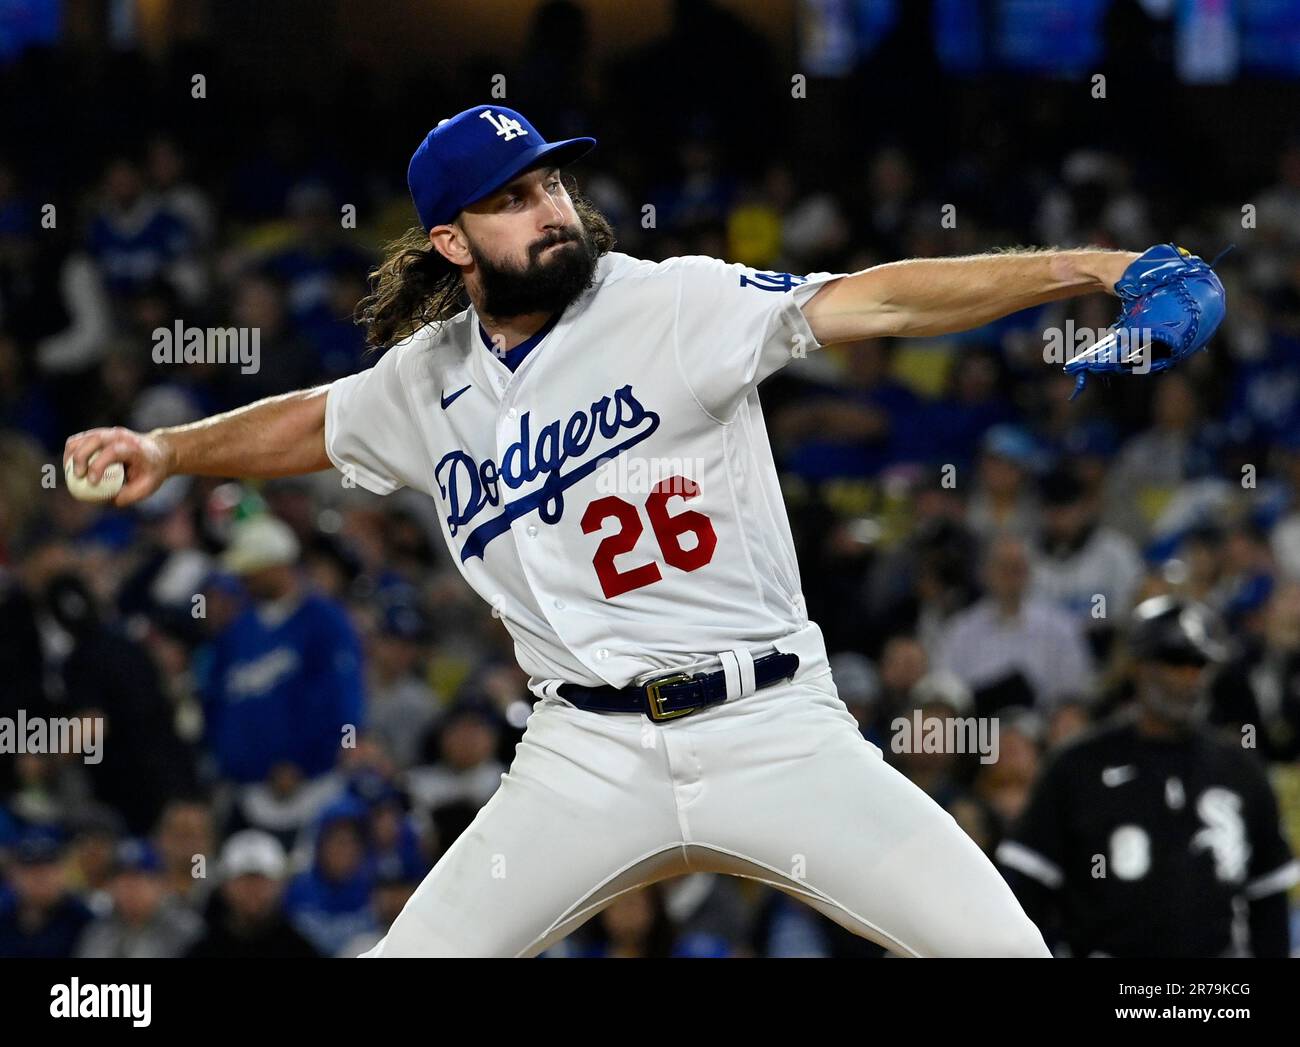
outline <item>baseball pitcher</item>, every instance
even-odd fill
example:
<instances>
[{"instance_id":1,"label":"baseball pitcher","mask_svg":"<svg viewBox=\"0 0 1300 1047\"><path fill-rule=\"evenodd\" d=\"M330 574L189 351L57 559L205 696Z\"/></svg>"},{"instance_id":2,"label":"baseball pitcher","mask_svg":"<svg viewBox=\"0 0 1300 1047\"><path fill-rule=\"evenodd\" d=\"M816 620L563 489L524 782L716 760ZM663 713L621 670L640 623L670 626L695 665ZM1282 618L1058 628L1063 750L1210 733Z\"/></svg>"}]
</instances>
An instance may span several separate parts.
<instances>
[{"instance_id":1,"label":"baseball pitcher","mask_svg":"<svg viewBox=\"0 0 1300 1047\"><path fill-rule=\"evenodd\" d=\"M117 506L142 500L174 473L262 479L335 468L378 496L409 486L434 498L451 559L508 630L537 702L502 785L430 873L371 956L531 956L568 934L626 890L690 872L711 871L756 879L795 896L854 932L905 956L1049 956L1042 937L990 861L937 804L884 761L837 696L820 630L806 615L790 531L756 388L787 361L831 343L877 337L945 335L1054 299L1111 290L1126 302L1119 333L1150 327L1159 341L1146 354L1099 344L1066 365L1075 374L1157 370L1203 346L1222 314L1222 287L1204 262L1170 245L1137 254L1098 250L1035 251L891 263L852 274L762 272L700 256L649 262L614 251L609 223L567 188L560 171L596 145L590 137L547 143L522 114L500 106L478 106L439 123L415 150L407 176L420 226L392 247L359 311L380 359L369 370L184 426L143 433L108 427L69 438L64 461L93 484L115 462L126 468Z\"/></svg>"}]
</instances>

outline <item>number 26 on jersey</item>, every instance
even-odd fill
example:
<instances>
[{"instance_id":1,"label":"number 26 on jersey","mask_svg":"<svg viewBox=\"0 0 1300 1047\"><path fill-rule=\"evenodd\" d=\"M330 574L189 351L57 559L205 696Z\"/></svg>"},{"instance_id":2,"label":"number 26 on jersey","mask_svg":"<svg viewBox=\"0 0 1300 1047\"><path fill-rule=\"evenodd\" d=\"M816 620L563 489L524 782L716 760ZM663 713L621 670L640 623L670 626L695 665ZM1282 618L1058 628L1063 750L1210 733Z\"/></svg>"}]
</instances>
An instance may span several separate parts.
<instances>
[{"instance_id":1,"label":"number 26 on jersey","mask_svg":"<svg viewBox=\"0 0 1300 1047\"><path fill-rule=\"evenodd\" d=\"M581 519L584 535L603 531L607 522L612 520L617 529L602 539L595 552L593 564L606 598L612 599L625 593L660 581L663 576L659 564L653 560L636 566L616 567L615 558L633 550L644 531L643 517L648 521L664 562L671 567L683 571L693 571L711 562L718 539L709 518L699 511L688 509L672 514L668 505L670 498L694 499L699 493L698 485L687 477L672 476L656 484L641 507L613 494L598 498L589 504Z\"/></svg>"}]
</instances>

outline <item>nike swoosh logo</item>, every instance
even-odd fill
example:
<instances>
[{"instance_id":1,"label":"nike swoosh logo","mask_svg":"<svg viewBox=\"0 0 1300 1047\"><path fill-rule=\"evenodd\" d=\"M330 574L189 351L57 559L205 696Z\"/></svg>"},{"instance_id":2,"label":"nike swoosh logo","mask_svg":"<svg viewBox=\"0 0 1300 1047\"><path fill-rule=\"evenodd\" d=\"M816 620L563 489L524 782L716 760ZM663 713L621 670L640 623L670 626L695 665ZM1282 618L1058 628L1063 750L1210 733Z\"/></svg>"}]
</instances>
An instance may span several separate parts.
<instances>
[{"instance_id":1,"label":"nike swoosh logo","mask_svg":"<svg viewBox=\"0 0 1300 1047\"><path fill-rule=\"evenodd\" d=\"M467 385L461 389L454 392L449 396L444 392L441 396L441 405L444 410L448 408L455 400L471 387Z\"/></svg>"},{"instance_id":2,"label":"nike swoosh logo","mask_svg":"<svg viewBox=\"0 0 1300 1047\"><path fill-rule=\"evenodd\" d=\"M1133 764L1124 766L1108 767L1103 770L1101 776L1103 784L1109 787L1116 787L1136 777L1137 771Z\"/></svg>"}]
</instances>

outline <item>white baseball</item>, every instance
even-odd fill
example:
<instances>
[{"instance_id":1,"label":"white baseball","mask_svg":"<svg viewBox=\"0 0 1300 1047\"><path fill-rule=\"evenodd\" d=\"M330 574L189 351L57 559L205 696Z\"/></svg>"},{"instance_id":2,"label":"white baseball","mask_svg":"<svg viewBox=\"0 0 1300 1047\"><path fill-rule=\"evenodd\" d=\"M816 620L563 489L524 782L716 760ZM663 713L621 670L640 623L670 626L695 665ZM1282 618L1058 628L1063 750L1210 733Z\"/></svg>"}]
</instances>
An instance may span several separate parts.
<instances>
[{"instance_id":1,"label":"white baseball","mask_svg":"<svg viewBox=\"0 0 1300 1047\"><path fill-rule=\"evenodd\" d=\"M97 451L90 456L87 465L87 473L81 477L76 477L71 459L65 461L65 476L69 493L78 500L94 502L111 500L122 488L126 477L123 463L116 462L109 465L98 483L92 483L89 478L89 467L99 455Z\"/></svg>"}]
</instances>

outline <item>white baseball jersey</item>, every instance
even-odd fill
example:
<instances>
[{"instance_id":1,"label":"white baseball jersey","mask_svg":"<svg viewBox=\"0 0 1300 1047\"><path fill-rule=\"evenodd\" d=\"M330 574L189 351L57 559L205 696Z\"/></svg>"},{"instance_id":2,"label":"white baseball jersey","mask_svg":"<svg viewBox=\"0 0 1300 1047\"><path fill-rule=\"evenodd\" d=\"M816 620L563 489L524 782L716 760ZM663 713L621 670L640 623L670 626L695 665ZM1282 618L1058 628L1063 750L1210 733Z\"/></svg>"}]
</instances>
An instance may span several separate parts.
<instances>
[{"instance_id":1,"label":"white baseball jersey","mask_svg":"<svg viewBox=\"0 0 1300 1047\"><path fill-rule=\"evenodd\" d=\"M434 497L451 557L474 590L494 607L515 641L517 658L538 696L552 695L561 682L623 686L646 674L683 667L736 647L820 650L820 631L807 620L790 529L756 391L759 382L795 357L820 347L799 307L837 273L800 276L762 272L704 257L682 257L656 263L610 252L599 260L592 286L572 303L513 373L483 342L473 307L441 325L430 325L387 351L371 369L333 382L327 397L325 440L330 461L364 488L384 496L406 485Z\"/></svg>"},{"instance_id":2,"label":"white baseball jersey","mask_svg":"<svg viewBox=\"0 0 1300 1047\"><path fill-rule=\"evenodd\" d=\"M599 261L595 281L512 371L483 341L473 308L390 349L371 370L335 381L327 397L326 444L331 461L369 490L384 494L409 485L435 498L449 550L464 576L505 622L538 701L497 791L440 859L369 956L534 956L637 886L692 871L746 876L791 894L858 934L903 955L1049 955L1000 873L944 810L882 758L837 695L818 627L806 620L793 544L756 391L757 383L798 354L818 347L800 307L833 273L802 279L691 256L653 263L610 253ZM728 700L668 722L578 709L555 691L562 682L622 686L656 672L725 661L725 651L769 647L801 655L796 675L754 694L743 668L728 671Z\"/></svg>"}]
</instances>

